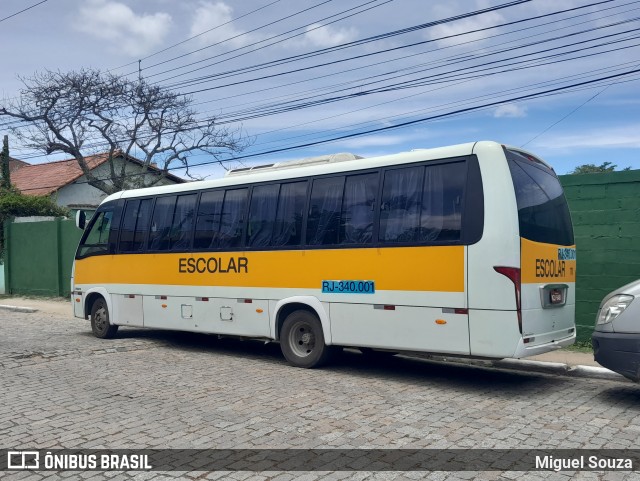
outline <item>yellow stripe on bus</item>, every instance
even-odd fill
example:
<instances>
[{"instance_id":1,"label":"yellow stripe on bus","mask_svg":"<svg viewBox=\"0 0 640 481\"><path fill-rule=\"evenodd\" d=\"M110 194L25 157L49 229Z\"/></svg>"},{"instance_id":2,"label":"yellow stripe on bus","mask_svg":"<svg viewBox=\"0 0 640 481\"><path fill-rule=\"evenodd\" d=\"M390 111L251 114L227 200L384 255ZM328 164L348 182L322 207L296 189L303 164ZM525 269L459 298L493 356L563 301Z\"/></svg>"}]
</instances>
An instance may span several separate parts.
<instances>
[{"instance_id":1,"label":"yellow stripe on bus","mask_svg":"<svg viewBox=\"0 0 640 481\"><path fill-rule=\"evenodd\" d=\"M521 278L523 283L575 282L576 274L575 245L571 246L564 246L540 243L521 238Z\"/></svg>"},{"instance_id":2,"label":"yellow stripe on bus","mask_svg":"<svg viewBox=\"0 0 640 481\"><path fill-rule=\"evenodd\" d=\"M107 255L92 256L75 262L75 283L87 285L120 284L139 284L283 288L308 288L321 289L322 280L374 280L376 290L436 291L447 292L464 292L465 276L464 246L436 246L432 247L412 247L320 250L219 252Z\"/></svg>"}]
</instances>

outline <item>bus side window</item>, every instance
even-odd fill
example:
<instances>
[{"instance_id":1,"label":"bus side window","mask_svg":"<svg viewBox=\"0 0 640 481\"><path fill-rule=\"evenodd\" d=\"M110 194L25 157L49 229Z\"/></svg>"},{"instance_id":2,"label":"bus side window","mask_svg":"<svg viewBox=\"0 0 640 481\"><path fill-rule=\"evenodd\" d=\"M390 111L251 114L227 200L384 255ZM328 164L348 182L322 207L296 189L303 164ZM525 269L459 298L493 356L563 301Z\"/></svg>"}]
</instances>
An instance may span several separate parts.
<instances>
[{"instance_id":1,"label":"bus side window","mask_svg":"<svg viewBox=\"0 0 640 481\"><path fill-rule=\"evenodd\" d=\"M301 242L302 232L302 224L307 194L307 181L282 184L278 201L277 211L274 228L271 240L271 246L299 246Z\"/></svg>"},{"instance_id":2,"label":"bus side window","mask_svg":"<svg viewBox=\"0 0 640 481\"><path fill-rule=\"evenodd\" d=\"M124 213L120 235L119 252L139 252L143 250L144 246L144 240L149 224L153 199L144 199L142 200L131 200L127 201Z\"/></svg>"},{"instance_id":3,"label":"bus side window","mask_svg":"<svg viewBox=\"0 0 640 481\"><path fill-rule=\"evenodd\" d=\"M148 243L148 250L153 251L164 250L168 250L170 246L170 240L171 228L176 205L177 195L157 198L151 222Z\"/></svg>"},{"instance_id":4,"label":"bus side window","mask_svg":"<svg viewBox=\"0 0 640 481\"><path fill-rule=\"evenodd\" d=\"M226 190L221 216L219 236L214 241L212 247L220 249L237 247L241 247L242 235L245 222L245 212L248 199L248 188Z\"/></svg>"},{"instance_id":5,"label":"bus side window","mask_svg":"<svg viewBox=\"0 0 640 481\"><path fill-rule=\"evenodd\" d=\"M424 166L403 168L390 170L385 173L381 203L380 227L379 238L381 242L390 243L402 243L413 242L418 239L423 185Z\"/></svg>"},{"instance_id":6,"label":"bus side window","mask_svg":"<svg viewBox=\"0 0 640 481\"><path fill-rule=\"evenodd\" d=\"M194 241L194 249L208 249L216 245L220 227L221 214L225 192L222 190L204 192L201 197L197 217Z\"/></svg>"},{"instance_id":7,"label":"bus side window","mask_svg":"<svg viewBox=\"0 0 640 481\"><path fill-rule=\"evenodd\" d=\"M461 200L463 196L467 170L465 162L451 163L427 166L425 172L420 223L420 236L418 240L430 242L457 241L461 240Z\"/></svg>"},{"instance_id":8,"label":"bus side window","mask_svg":"<svg viewBox=\"0 0 640 481\"><path fill-rule=\"evenodd\" d=\"M345 177L340 177L322 178L314 180L312 189L306 233L307 244L316 246L321 245L333 245L338 243L338 236L340 228L340 218L341 212Z\"/></svg>"},{"instance_id":9,"label":"bus side window","mask_svg":"<svg viewBox=\"0 0 640 481\"><path fill-rule=\"evenodd\" d=\"M340 243L345 244L360 244L371 243L372 239L374 217L375 213L375 199L378 188L378 173L365 174L348 176L346 180L340 225Z\"/></svg>"},{"instance_id":10,"label":"bus side window","mask_svg":"<svg viewBox=\"0 0 640 481\"><path fill-rule=\"evenodd\" d=\"M186 251L191 249L191 238L195 217L195 210L197 199L197 194L184 195L179 196L177 201L171 228L170 237L170 249L174 251Z\"/></svg>"},{"instance_id":11,"label":"bus side window","mask_svg":"<svg viewBox=\"0 0 640 481\"><path fill-rule=\"evenodd\" d=\"M248 224L247 227L247 247L267 247L270 243L274 226L278 201L279 184L254 186L251 200Z\"/></svg>"}]
</instances>

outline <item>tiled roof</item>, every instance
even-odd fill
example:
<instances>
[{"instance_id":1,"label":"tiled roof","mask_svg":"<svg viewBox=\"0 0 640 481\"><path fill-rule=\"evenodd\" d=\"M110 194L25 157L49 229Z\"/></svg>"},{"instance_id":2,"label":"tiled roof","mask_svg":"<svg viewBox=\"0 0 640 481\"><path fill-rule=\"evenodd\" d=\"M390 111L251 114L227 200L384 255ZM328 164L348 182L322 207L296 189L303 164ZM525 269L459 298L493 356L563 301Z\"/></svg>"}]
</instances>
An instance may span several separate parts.
<instances>
[{"instance_id":1,"label":"tiled roof","mask_svg":"<svg viewBox=\"0 0 640 481\"><path fill-rule=\"evenodd\" d=\"M12 173L24 166L26 166L30 165L29 163L16 159L10 157L9 164L9 169L10 173Z\"/></svg>"},{"instance_id":2,"label":"tiled roof","mask_svg":"<svg viewBox=\"0 0 640 481\"><path fill-rule=\"evenodd\" d=\"M66 160L33 165L29 165L22 166L13 172L11 176L11 183L20 191L24 194L31 195L48 195L75 181L83 175L82 171L75 159ZM85 161L90 169L94 169L108 160L108 154L104 153L85 157ZM178 184L185 181L180 178L170 174L166 176ZM140 160L130 157L130 161L141 164ZM149 168L153 170L158 170L151 167Z\"/></svg>"}]
</instances>

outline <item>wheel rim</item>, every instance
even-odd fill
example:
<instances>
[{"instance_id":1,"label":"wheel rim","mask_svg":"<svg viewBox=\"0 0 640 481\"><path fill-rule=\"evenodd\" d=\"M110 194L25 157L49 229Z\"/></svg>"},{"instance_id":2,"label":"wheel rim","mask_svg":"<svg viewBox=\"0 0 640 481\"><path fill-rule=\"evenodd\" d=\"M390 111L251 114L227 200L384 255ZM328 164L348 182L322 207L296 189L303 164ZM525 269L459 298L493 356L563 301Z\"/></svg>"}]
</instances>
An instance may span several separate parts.
<instances>
[{"instance_id":1,"label":"wheel rim","mask_svg":"<svg viewBox=\"0 0 640 481\"><path fill-rule=\"evenodd\" d=\"M316 344L316 335L311 324L304 321L297 321L292 327L289 334L289 344L294 354L300 357L305 357L310 355L315 350Z\"/></svg>"},{"instance_id":2,"label":"wheel rim","mask_svg":"<svg viewBox=\"0 0 640 481\"><path fill-rule=\"evenodd\" d=\"M106 330L108 326L107 313L106 309L103 305L99 305L94 314L94 322L97 330L102 332Z\"/></svg>"}]
</instances>

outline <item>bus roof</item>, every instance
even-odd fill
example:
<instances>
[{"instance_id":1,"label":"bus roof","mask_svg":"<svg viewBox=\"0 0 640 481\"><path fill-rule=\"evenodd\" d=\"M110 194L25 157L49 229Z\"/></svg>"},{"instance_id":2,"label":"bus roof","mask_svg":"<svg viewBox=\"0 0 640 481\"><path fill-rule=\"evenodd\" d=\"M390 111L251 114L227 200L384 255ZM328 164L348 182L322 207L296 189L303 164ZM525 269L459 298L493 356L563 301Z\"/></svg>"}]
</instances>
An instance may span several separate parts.
<instances>
[{"instance_id":1,"label":"bus roof","mask_svg":"<svg viewBox=\"0 0 640 481\"><path fill-rule=\"evenodd\" d=\"M183 193L214 188L291 179L335 173L346 172L408 163L466 156L472 154L474 147L480 142L470 142L451 146L427 149L417 149L411 151L382 156L363 158L356 156L352 159L338 162L316 163L306 164L301 162L302 166L279 169L260 169L241 175L230 175L217 179L190 182L182 184L128 190L109 195L102 203L121 198L142 197L175 193ZM481 144L492 144L496 146L501 146L498 142L484 141Z\"/></svg>"}]
</instances>

